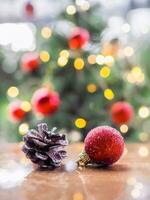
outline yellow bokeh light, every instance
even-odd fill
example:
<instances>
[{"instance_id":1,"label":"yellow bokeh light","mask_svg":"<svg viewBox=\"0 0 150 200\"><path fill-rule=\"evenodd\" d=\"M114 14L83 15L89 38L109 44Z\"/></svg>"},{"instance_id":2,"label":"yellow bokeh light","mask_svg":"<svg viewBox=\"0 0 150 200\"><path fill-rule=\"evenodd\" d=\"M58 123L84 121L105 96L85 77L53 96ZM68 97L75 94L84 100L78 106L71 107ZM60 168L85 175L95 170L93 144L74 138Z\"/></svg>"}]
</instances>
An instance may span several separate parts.
<instances>
[{"instance_id":1,"label":"yellow bokeh light","mask_svg":"<svg viewBox=\"0 0 150 200\"><path fill-rule=\"evenodd\" d=\"M138 151L139 155L142 157L147 157L149 153L149 151L147 147L145 146L141 146Z\"/></svg>"},{"instance_id":2,"label":"yellow bokeh light","mask_svg":"<svg viewBox=\"0 0 150 200\"><path fill-rule=\"evenodd\" d=\"M81 58L76 58L74 62L74 66L76 70L82 70L84 67L84 60Z\"/></svg>"},{"instance_id":3,"label":"yellow bokeh light","mask_svg":"<svg viewBox=\"0 0 150 200\"><path fill-rule=\"evenodd\" d=\"M125 124L124 124L120 126L120 131L123 133L127 133L128 131L128 126Z\"/></svg>"},{"instance_id":4,"label":"yellow bokeh light","mask_svg":"<svg viewBox=\"0 0 150 200\"><path fill-rule=\"evenodd\" d=\"M41 31L41 36L42 34L43 38L47 39L51 37L52 33L52 30L48 27L43 27Z\"/></svg>"},{"instance_id":5,"label":"yellow bokeh light","mask_svg":"<svg viewBox=\"0 0 150 200\"><path fill-rule=\"evenodd\" d=\"M60 57L64 57L68 58L69 56L69 51L64 49L65 50L60 51L60 54L59 52Z\"/></svg>"},{"instance_id":6,"label":"yellow bokeh light","mask_svg":"<svg viewBox=\"0 0 150 200\"><path fill-rule=\"evenodd\" d=\"M105 66L100 70L100 76L104 78L106 78L110 76L110 68Z\"/></svg>"},{"instance_id":7,"label":"yellow bokeh light","mask_svg":"<svg viewBox=\"0 0 150 200\"><path fill-rule=\"evenodd\" d=\"M57 63L60 67L64 67L68 62L68 59L66 57L62 56L60 58L59 56Z\"/></svg>"},{"instance_id":8,"label":"yellow bokeh light","mask_svg":"<svg viewBox=\"0 0 150 200\"><path fill-rule=\"evenodd\" d=\"M74 15L76 12L76 7L74 5L70 5L68 6L67 6L66 10L67 14L72 15Z\"/></svg>"},{"instance_id":9,"label":"yellow bokeh light","mask_svg":"<svg viewBox=\"0 0 150 200\"><path fill-rule=\"evenodd\" d=\"M21 135L25 135L29 129L29 125L26 123L22 123L19 127L19 134Z\"/></svg>"},{"instance_id":10,"label":"yellow bokeh light","mask_svg":"<svg viewBox=\"0 0 150 200\"><path fill-rule=\"evenodd\" d=\"M134 76L139 76L140 75L142 71L140 67L136 66L132 68L131 72L134 74L136 75Z\"/></svg>"},{"instance_id":11,"label":"yellow bokeh light","mask_svg":"<svg viewBox=\"0 0 150 200\"><path fill-rule=\"evenodd\" d=\"M40 57L41 61L46 62L48 62L50 60L50 56L48 52L46 51L41 51L40 53Z\"/></svg>"},{"instance_id":12,"label":"yellow bokeh light","mask_svg":"<svg viewBox=\"0 0 150 200\"><path fill-rule=\"evenodd\" d=\"M131 57L134 53L134 49L132 47L128 46L124 48L124 55L127 57Z\"/></svg>"},{"instance_id":13,"label":"yellow bokeh light","mask_svg":"<svg viewBox=\"0 0 150 200\"><path fill-rule=\"evenodd\" d=\"M104 63L109 66L112 66L114 62L114 58L111 56L106 56L104 59Z\"/></svg>"},{"instance_id":14,"label":"yellow bokeh light","mask_svg":"<svg viewBox=\"0 0 150 200\"><path fill-rule=\"evenodd\" d=\"M74 192L73 199L74 200L83 200L84 198L83 199L83 194L79 192L75 193Z\"/></svg>"},{"instance_id":15,"label":"yellow bokeh light","mask_svg":"<svg viewBox=\"0 0 150 200\"><path fill-rule=\"evenodd\" d=\"M13 87L8 88L7 93L8 96L13 97L17 97L19 95L19 91L17 87L11 86Z\"/></svg>"},{"instance_id":16,"label":"yellow bokeh light","mask_svg":"<svg viewBox=\"0 0 150 200\"><path fill-rule=\"evenodd\" d=\"M141 106L138 112L138 113L141 118L145 118L149 117L150 113L150 111L148 107L144 106L142 106L142 108Z\"/></svg>"},{"instance_id":17,"label":"yellow bokeh light","mask_svg":"<svg viewBox=\"0 0 150 200\"><path fill-rule=\"evenodd\" d=\"M143 132L139 134L139 140L143 142L145 142L149 140L149 134L144 132Z\"/></svg>"},{"instance_id":18,"label":"yellow bokeh light","mask_svg":"<svg viewBox=\"0 0 150 200\"><path fill-rule=\"evenodd\" d=\"M93 93L96 92L97 88L97 86L95 84L91 83L87 85L87 90L89 93Z\"/></svg>"},{"instance_id":19,"label":"yellow bokeh light","mask_svg":"<svg viewBox=\"0 0 150 200\"><path fill-rule=\"evenodd\" d=\"M96 56L94 55L89 55L87 61L88 59L88 63L91 64L95 64L96 62Z\"/></svg>"},{"instance_id":20,"label":"yellow bokeh light","mask_svg":"<svg viewBox=\"0 0 150 200\"><path fill-rule=\"evenodd\" d=\"M104 97L109 100L112 100L114 97L114 92L110 89L105 89L104 92Z\"/></svg>"},{"instance_id":21,"label":"yellow bokeh light","mask_svg":"<svg viewBox=\"0 0 150 200\"><path fill-rule=\"evenodd\" d=\"M29 112L31 110L31 106L30 102L26 101L24 101L21 103L21 107L25 112Z\"/></svg>"},{"instance_id":22,"label":"yellow bokeh light","mask_svg":"<svg viewBox=\"0 0 150 200\"><path fill-rule=\"evenodd\" d=\"M85 119L81 118L77 118L75 121L75 126L79 128L83 128L86 127L87 122L86 121Z\"/></svg>"},{"instance_id":23,"label":"yellow bokeh light","mask_svg":"<svg viewBox=\"0 0 150 200\"><path fill-rule=\"evenodd\" d=\"M141 84L145 79L145 77L144 73L143 73L141 68L137 66L136 66L134 67L133 67L131 71L127 74L127 79L129 83Z\"/></svg>"},{"instance_id":24,"label":"yellow bokeh light","mask_svg":"<svg viewBox=\"0 0 150 200\"><path fill-rule=\"evenodd\" d=\"M105 62L105 57L102 55L97 55L96 58L96 63L100 65L103 65Z\"/></svg>"}]
</instances>

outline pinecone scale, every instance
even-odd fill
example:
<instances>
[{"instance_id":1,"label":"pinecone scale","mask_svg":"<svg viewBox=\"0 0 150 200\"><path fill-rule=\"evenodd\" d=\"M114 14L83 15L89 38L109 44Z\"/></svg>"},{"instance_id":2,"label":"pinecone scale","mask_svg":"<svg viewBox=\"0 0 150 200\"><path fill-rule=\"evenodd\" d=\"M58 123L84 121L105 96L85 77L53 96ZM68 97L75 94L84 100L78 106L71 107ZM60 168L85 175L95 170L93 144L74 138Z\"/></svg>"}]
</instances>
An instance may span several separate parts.
<instances>
[{"instance_id":1,"label":"pinecone scale","mask_svg":"<svg viewBox=\"0 0 150 200\"><path fill-rule=\"evenodd\" d=\"M25 135L23 139L25 143L23 146L22 150L31 161L36 164L41 168L44 168L53 169L53 168L61 166L62 160L63 159L66 157L66 152L64 148L68 143L66 136L55 132L56 130L56 128L51 129L53 130L48 130L48 127L46 123L42 123L37 126L37 130L33 129L29 130L27 134Z\"/></svg>"}]
</instances>

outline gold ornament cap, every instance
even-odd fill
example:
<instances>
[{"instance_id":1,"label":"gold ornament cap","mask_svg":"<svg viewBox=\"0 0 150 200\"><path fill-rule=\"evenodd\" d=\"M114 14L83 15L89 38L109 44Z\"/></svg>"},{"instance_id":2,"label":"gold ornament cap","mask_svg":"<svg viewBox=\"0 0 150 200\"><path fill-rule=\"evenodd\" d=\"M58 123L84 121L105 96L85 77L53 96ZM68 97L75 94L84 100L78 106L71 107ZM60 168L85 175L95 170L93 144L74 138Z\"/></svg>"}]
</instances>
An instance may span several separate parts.
<instances>
[{"instance_id":1,"label":"gold ornament cap","mask_svg":"<svg viewBox=\"0 0 150 200\"><path fill-rule=\"evenodd\" d=\"M85 151L84 149L79 155L79 157L76 162L77 163L79 167L83 167L87 165L90 161L90 159L88 155Z\"/></svg>"}]
</instances>

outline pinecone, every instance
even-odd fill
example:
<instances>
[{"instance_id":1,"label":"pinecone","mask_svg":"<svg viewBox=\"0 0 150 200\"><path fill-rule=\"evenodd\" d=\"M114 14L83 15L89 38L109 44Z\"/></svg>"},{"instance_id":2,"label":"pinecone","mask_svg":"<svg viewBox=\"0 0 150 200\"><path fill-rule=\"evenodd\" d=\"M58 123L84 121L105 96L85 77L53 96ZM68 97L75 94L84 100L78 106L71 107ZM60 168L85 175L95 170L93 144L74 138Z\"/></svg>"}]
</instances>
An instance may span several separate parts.
<instances>
[{"instance_id":1,"label":"pinecone","mask_svg":"<svg viewBox=\"0 0 150 200\"><path fill-rule=\"evenodd\" d=\"M31 161L36 164L41 168L44 168L53 169L53 168L61 166L61 163L62 159L66 157L66 152L64 149L64 145L65 147L68 143L66 136L58 133L55 133L56 128L53 128L53 129L49 131L46 123L42 123L37 125L37 130L33 129L29 130L25 136L24 135L23 139L25 143L22 149L22 150Z\"/></svg>"}]
</instances>

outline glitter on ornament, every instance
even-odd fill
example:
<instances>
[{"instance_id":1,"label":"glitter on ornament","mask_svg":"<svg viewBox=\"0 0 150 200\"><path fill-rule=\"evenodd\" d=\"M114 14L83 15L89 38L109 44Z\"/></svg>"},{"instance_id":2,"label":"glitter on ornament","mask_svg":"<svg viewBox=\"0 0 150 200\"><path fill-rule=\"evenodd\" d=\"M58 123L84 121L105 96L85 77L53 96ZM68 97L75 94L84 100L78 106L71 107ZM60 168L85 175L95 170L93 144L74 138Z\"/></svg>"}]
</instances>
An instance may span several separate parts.
<instances>
[{"instance_id":1,"label":"glitter on ornament","mask_svg":"<svg viewBox=\"0 0 150 200\"><path fill-rule=\"evenodd\" d=\"M118 161L122 155L124 151L124 142L123 138L119 132L115 129L111 127L107 126L100 126L91 130L87 135L84 141L84 148L80 155L79 154L79 158L77 162L79 166L83 166L88 164L89 163L93 163L97 164L101 166L106 166L111 165Z\"/></svg>"}]
</instances>

